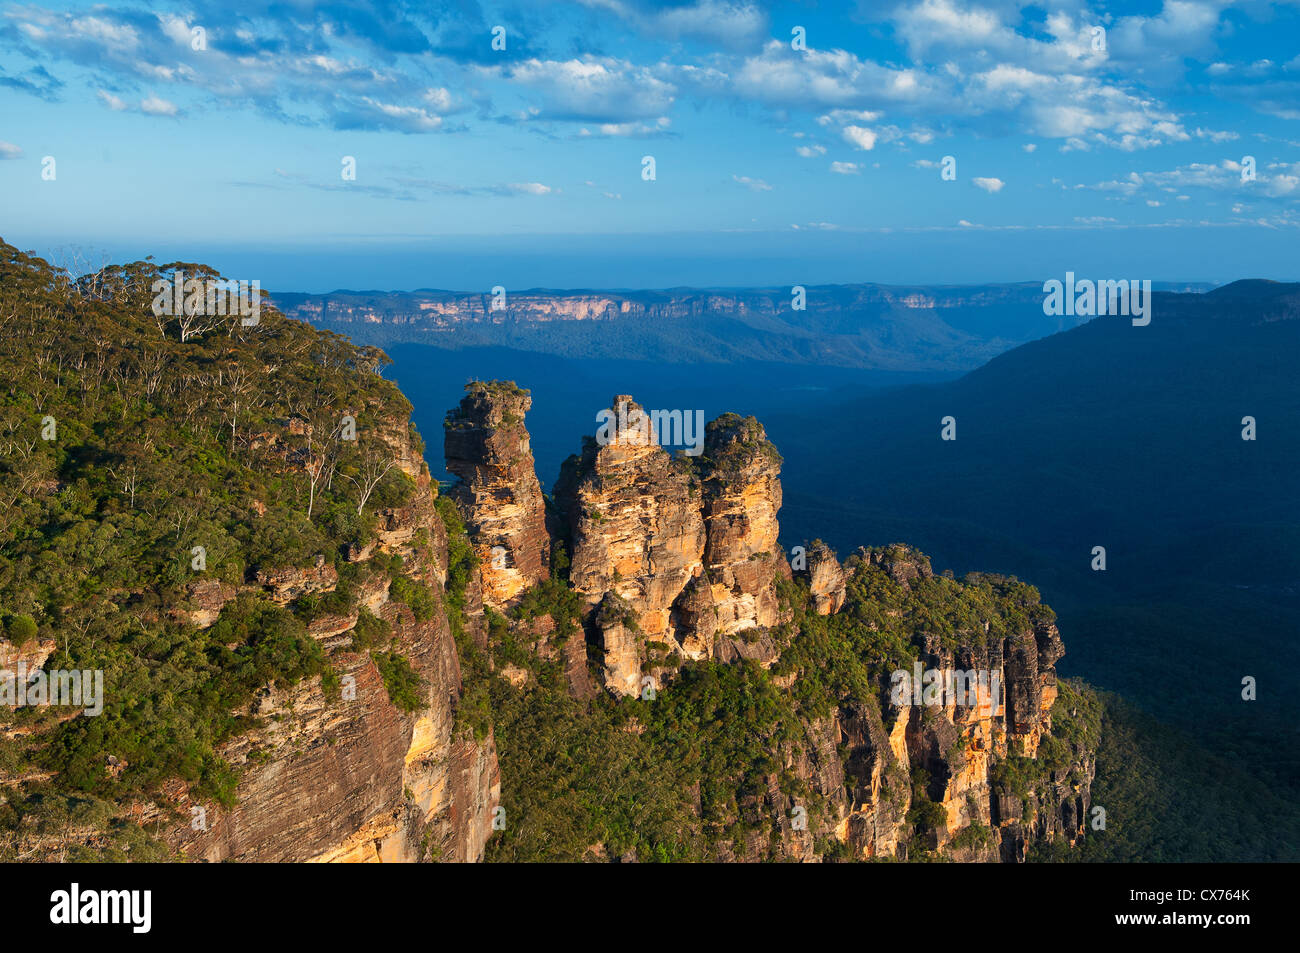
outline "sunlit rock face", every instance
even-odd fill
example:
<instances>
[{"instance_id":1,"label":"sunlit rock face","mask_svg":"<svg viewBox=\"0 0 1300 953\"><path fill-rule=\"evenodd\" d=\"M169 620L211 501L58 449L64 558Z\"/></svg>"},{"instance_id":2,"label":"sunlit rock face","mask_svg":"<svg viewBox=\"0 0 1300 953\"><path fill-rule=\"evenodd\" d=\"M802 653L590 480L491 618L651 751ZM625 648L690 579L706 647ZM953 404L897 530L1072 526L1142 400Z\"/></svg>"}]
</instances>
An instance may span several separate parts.
<instances>
[{"instance_id":1,"label":"sunlit rock face","mask_svg":"<svg viewBox=\"0 0 1300 953\"><path fill-rule=\"evenodd\" d=\"M702 514L706 525L706 545L703 560L713 597L718 635L726 638L756 627L771 627L780 621L775 582L778 573L790 574L778 541L779 529L777 515L783 498L779 474L782 460L758 420L727 413L707 425L704 453L698 464L703 490Z\"/></svg>"},{"instance_id":2,"label":"sunlit rock face","mask_svg":"<svg viewBox=\"0 0 1300 953\"><path fill-rule=\"evenodd\" d=\"M515 601L522 592L548 575L550 540L547 532L545 505L535 468L524 418L531 405L531 396L510 382L471 383L459 406L446 415L444 440L447 469L461 480L450 492L465 518L468 534L479 558L484 604L499 610Z\"/></svg>"},{"instance_id":3,"label":"sunlit rock face","mask_svg":"<svg viewBox=\"0 0 1300 953\"><path fill-rule=\"evenodd\" d=\"M643 409L627 395L615 396L601 438L587 437L582 455L567 459L556 487L556 501L564 516L571 548L570 582L593 608L612 592L628 607L627 629L634 627L643 656L647 650L689 658L707 658L711 648L675 618L674 607L690 582L702 573L706 536L701 510L701 486L688 457L674 458L656 443L649 427L640 423ZM625 667L629 664L622 639L611 634L612 651L622 660L606 663L608 689L627 695Z\"/></svg>"},{"instance_id":4,"label":"sunlit rock face","mask_svg":"<svg viewBox=\"0 0 1300 953\"><path fill-rule=\"evenodd\" d=\"M699 454L671 456L661 445L648 413L627 394L614 399L600 432L566 463L555 491L572 549L571 582L594 608L611 592L617 595L631 617L613 629L599 624L599 637L609 657L606 666L607 688L624 695L633 682L631 642L639 642L639 672L658 683L684 660L753 658L766 666L776 658L776 644L759 633L781 622L775 583L778 575L790 576L778 539L777 513L781 504L780 457L757 420L727 414L708 424Z\"/></svg>"},{"instance_id":5,"label":"sunlit rock face","mask_svg":"<svg viewBox=\"0 0 1300 953\"><path fill-rule=\"evenodd\" d=\"M807 581L815 610L820 615L830 615L842 609L846 596L846 576L834 554L825 544L818 540L808 545L803 556L803 564L796 573Z\"/></svg>"}]
</instances>

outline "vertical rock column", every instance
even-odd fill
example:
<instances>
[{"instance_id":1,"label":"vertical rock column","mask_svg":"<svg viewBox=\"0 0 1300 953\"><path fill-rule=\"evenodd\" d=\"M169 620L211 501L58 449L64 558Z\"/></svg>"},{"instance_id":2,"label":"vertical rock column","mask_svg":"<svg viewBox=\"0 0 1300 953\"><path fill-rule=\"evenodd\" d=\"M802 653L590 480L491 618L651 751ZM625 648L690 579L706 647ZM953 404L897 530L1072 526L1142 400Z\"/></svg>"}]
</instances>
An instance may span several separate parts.
<instances>
[{"instance_id":1,"label":"vertical rock column","mask_svg":"<svg viewBox=\"0 0 1300 953\"><path fill-rule=\"evenodd\" d=\"M615 396L609 423L601 429L601 440L587 437L582 454L568 458L556 488L556 501L564 513L572 545L570 579L574 589L585 596L590 607L606 603L596 619L605 651L605 687L620 694L633 694L640 677L642 661L652 668L674 656L704 658L709 649L675 624L673 606L690 582L701 574L705 535L700 509L700 487L689 460L673 459L656 441L641 417L644 410L627 395Z\"/></svg>"},{"instance_id":2,"label":"vertical rock column","mask_svg":"<svg viewBox=\"0 0 1300 953\"><path fill-rule=\"evenodd\" d=\"M461 480L450 492L465 517L467 530L479 559L484 604L499 609L514 602L522 592L548 576L550 540L546 530L545 507L523 418L531 405L530 395L510 382L471 382L459 406L448 413L444 425L444 443L447 469Z\"/></svg>"},{"instance_id":3,"label":"vertical rock column","mask_svg":"<svg viewBox=\"0 0 1300 953\"><path fill-rule=\"evenodd\" d=\"M783 499L779 477L781 457L756 418L726 414L707 424L703 457L698 461L703 490L702 510L707 536L703 561L712 592L719 636L728 637L752 628L774 626L780 621L775 579L777 572L790 576L778 539L777 513Z\"/></svg>"}]
</instances>

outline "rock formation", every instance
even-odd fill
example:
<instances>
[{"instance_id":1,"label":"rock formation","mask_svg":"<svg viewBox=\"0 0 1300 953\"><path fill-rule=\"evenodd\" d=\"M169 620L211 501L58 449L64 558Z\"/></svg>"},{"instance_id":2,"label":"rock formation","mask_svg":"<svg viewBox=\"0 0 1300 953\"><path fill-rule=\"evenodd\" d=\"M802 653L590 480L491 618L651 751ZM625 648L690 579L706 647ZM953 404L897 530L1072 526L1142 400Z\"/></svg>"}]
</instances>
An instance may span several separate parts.
<instances>
[{"instance_id":1,"label":"rock formation","mask_svg":"<svg viewBox=\"0 0 1300 953\"><path fill-rule=\"evenodd\" d=\"M779 474L781 458L757 420L728 413L707 425L703 459L699 467L703 489L702 513L706 528L706 543L703 561L711 591L718 635L728 638L748 629L775 626L780 620L775 585L778 572L790 576L778 539L777 513L783 500Z\"/></svg>"},{"instance_id":2,"label":"rock formation","mask_svg":"<svg viewBox=\"0 0 1300 953\"><path fill-rule=\"evenodd\" d=\"M815 610L819 615L828 615L838 611L844 605L846 580L844 573L834 553L819 539L806 546L802 561L796 573L807 581Z\"/></svg>"},{"instance_id":3,"label":"rock formation","mask_svg":"<svg viewBox=\"0 0 1300 953\"><path fill-rule=\"evenodd\" d=\"M916 804L905 780L922 771L924 797L940 807L943 820L923 845L965 860L1024 860L1028 845L1046 835L1063 835L1069 845L1081 838L1090 801L1089 790L1095 767L1092 752L1076 749L1040 790L1010 793L999 781L997 769L1011 755L1035 758L1042 738L1051 731L1051 708L1057 697L1055 664L1064 651L1055 623L1030 615L1031 623L1005 637L964 638L955 646L932 634L923 636L917 647L919 670L986 673L1000 692L978 690L978 699L941 689L936 700L925 696L922 704L852 704L840 710L839 723L846 748L851 797L847 810L839 815L839 836L860 856L893 856L901 851L906 814ZM850 572L882 571L905 589L933 575L927 558L906 546L861 551L849 562ZM968 585L982 577L967 577Z\"/></svg>"},{"instance_id":4,"label":"rock formation","mask_svg":"<svg viewBox=\"0 0 1300 953\"><path fill-rule=\"evenodd\" d=\"M701 486L688 457L674 458L654 441L650 428L641 424L642 408L625 394L614 397L612 423L605 443L588 436L581 455L568 458L556 486L556 502L566 519L571 549L570 582L593 609L611 593L621 601L612 603L617 611L599 614L596 620L617 619L609 633L602 629L600 638L606 647L606 685L624 695L640 679L640 665L628 647L628 631L634 632L642 661L647 648L668 657L699 659L711 655L711 646L674 614L674 607L691 581L702 574L706 535L701 509Z\"/></svg>"},{"instance_id":5,"label":"rock formation","mask_svg":"<svg viewBox=\"0 0 1300 953\"><path fill-rule=\"evenodd\" d=\"M447 469L461 480L451 491L465 519L470 538L479 557L484 602L497 610L510 604L526 589L548 576L549 549L544 500L536 474L524 418L531 405L530 395L512 384L497 381L470 383L459 407L448 413L445 423L445 452Z\"/></svg>"}]
</instances>

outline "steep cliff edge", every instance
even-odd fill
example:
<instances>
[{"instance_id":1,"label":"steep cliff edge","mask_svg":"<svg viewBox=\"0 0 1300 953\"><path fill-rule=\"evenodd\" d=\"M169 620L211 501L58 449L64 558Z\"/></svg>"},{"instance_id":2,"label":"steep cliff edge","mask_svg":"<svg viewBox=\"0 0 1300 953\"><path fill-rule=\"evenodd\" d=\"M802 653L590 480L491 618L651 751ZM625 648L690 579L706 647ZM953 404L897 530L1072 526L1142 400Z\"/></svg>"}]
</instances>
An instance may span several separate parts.
<instances>
[{"instance_id":1,"label":"steep cliff edge","mask_svg":"<svg viewBox=\"0 0 1300 953\"><path fill-rule=\"evenodd\" d=\"M183 821L171 827L166 839L189 858L207 860L351 862L474 861L481 859L499 794L499 774L491 732L478 739L457 717L462 677L447 604L449 543L427 469L403 421L389 421L381 434L394 462L415 482L416 491L406 505L378 510L378 538L348 570L361 578L356 607L340 616L314 619L307 630L323 646L337 688L317 679L289 688L267 686L258 692L250 711L259 726L222 747L220 753L240 775L231 807L194 798L180 785L173 788L174 806L182 809ZM410 697L395 697L389 683L405 664L418 680ZM337 573L332 584L311 591L315 594L337 593ZM145 810L143 821L161 822L163 815ZM387 645L375 640L375 632L392 635ZM194 808L202 810L202 824L194 825Z\"/></svg>"},{"instance_id":2,"label":"steep cliff edge","mask_svg":"<svg viewBox=\"0 0 1300 953\"><path fill-rule=\"evenodd\" d=\"M264 304L256 322L229 314L155 314L152 289L184 275L218 278L203 266L142 262L113 266L79 280L0 242L0 364L15 371L7 378L0 447L0 690L22 688L11 668L50 679L72 671L103 687L94 704L32 694L22 704L0 703L0 860L478 860L483 854L500 788L494 737L466 691L460 656L485 637L480 583L454 507L436 496L405 397L381 376L385 355L284 317Z\"/></svg>"}]
</instances>

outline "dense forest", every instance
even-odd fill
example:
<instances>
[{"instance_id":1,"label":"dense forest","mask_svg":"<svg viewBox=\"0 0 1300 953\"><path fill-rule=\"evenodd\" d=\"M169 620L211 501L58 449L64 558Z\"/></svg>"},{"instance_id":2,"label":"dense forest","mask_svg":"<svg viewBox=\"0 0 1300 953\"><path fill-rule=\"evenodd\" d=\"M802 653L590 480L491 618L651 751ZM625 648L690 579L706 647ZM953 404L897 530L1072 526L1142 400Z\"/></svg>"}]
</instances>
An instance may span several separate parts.
<instances>
[{"instance_id":1,"label":"dense forest","mask_svg":"<svg viewBox=\"0 0 1300 953\"><path fill-rule=\"evenodd\" d=\"M407 418L410 407L395 386L378 376L386 357L263 308L255 326L236 316L154 315L152 284L177 268L200 280L218 276L199 264L139 262L78 277L0 243L0 359L6 378L0 421L0 610L11 650L50 641L49 669L103 670L107 691L102 715L70 718L56 707L0 709L0 826L28 829L101 822L130 844L144 839L141 831L115 821L119 804L136 795L156 794L165 780L179 777L220 801L233 799L236 779L216 749L246 726L238 707L265 683L331 677L320 647L305 631L312 614L339 610L360 581L340 553L373 537L372 513L410 496L411 480L392 466L376 422ZM241 595L206 630L187 622L197 582L233 583L288 567L314 567L321 558L339 567L340 583L332 593L288 607ZM339 439L350 424L357 439Z\"/></svg>"}]
</instances>

